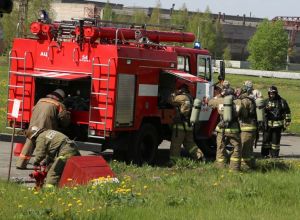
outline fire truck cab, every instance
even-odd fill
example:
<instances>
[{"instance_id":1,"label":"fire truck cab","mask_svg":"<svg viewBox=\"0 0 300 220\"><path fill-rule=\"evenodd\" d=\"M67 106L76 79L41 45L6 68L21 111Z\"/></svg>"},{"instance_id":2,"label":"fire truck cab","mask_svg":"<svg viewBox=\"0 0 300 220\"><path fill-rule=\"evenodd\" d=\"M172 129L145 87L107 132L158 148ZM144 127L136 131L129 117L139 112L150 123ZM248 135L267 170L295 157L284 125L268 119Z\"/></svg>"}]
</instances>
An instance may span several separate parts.
<instances>
[{"instance_id":1,"label":"fire truck cab","mask_svg":"<svg viewBox=\"0 0 300 220\"><path fill-rule=\"evenodd\" d=\"M63 89L67 95L64 103L71 113L72 117L72 124L65 133L71 138L76 140L81 148L85 148L85 143L91 143L101 150L112 148L121 155L126 155L127 159L140 164L144 162L153 164L158 146L165 139L170 141L172 121L175 111L169 103L168 98L172 92L182 84L187 84L193 97L203 99L214 96L213 74L211 57L208 50L171 45L181 43L192 43L195 39L194 34L174 31L158 31L135 28L108 27L100 22L81 21L47 23L42 21L31 23L32 38L15 38L10 56L7 114L8 127L12 126L11 112L14 98L21 100L21 107L19 116L16 120L16 126L21 129L26 129L29 125L32 109L38 100L58 88ZM210 141L218 118L217 113L208 108L203 101L199 121L195 126L195 137L199 146L207 156L212 156L215 150L210 147Z\"/></svg>"}]
</instances>

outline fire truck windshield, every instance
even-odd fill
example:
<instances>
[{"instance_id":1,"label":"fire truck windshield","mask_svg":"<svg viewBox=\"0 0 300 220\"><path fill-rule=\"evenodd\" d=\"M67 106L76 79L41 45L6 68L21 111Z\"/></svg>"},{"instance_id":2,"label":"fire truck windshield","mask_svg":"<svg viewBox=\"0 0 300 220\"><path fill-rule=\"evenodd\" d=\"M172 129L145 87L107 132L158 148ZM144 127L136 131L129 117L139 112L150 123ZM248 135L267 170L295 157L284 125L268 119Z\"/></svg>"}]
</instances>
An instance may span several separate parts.
<instances>
[{"instance_id":1,"label":"fire truck windshield","mask_svg":"<svg viewBox=\"0 0 300 220\"><path fill-rule=\"evenodd\" d=\"M197 76L204 79L208 81L211 81L212 77L211 64L211 58L208 56L201 55L197 55Z\"/></svg>"}]
</instances>

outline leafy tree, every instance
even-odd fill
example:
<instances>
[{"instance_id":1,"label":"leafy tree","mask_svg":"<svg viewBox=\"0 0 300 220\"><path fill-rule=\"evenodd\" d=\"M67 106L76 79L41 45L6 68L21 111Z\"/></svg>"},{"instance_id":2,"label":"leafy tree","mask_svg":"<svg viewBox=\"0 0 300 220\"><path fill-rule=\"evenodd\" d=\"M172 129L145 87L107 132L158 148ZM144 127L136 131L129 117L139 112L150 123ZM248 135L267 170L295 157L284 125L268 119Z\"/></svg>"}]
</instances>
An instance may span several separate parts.
<instances>
[{"instance_id":1,"label":"leafy tree","mask_svg":"<svg viewBox=\"0 0 300 220\"><path fill-rule=\"evenodd\" d=\"M231 59L231 51L229 45L224 49L224 52L222 56L222 57L225 61L226 68L227 67L231 67L230 63L229 62Z\"/></svg>"},{"instance_id":2,"label":"leafy tree","mask_svg":"<svg viewBox=\"0 0 300 220\"><path fill-rule=\"evenodd\" d=\"M161 16L160 10L161 6L161 2L158 0L158 1L155 8L153 9L150 19L148 23L151 24L160 24L160 14Z\"/></svg>"},{"instance_id":3,"label":"leafy tree","mask_svg":"<svg viewBox=\"0 0 300 220\"><path fill-rule=\"evenodd\" d=\"M0 21L0 25L2 26L4 34L4 46L5 50L10 49L13 38L17 35L17 29L19 18L19 1L14 1L14 8L11 14L5 14L1 20ZM50 13L50 19L53 15L53 13L51 9L51 4L54 0L31 0L29 1L28 2L28 6L27 19L25 19L25 24L24 22L25 28L25 33L29 33L29 31L30 23L37 20L40 16L40 10L44 10ZM21 28L23 27L18 27Z\"/></svg>"},{"instance_id":4,"label":"leafy tree","mask_svg":"<svg viewBox=\"0 0 300 220\"><path fill-rule=\"evenodd\" d=\"M137 8L134 12L132 19L132 22L138 24L146 24L148 19L148 18L144 11L143 10L139 10Z\"/></svg>"},{"instance_id":5,"label":"leafy tree","mask_svg":"<svg viewBox=\"0 0 300 220\"><path fill-rule=\"evenodd\" d=\"M113 13L112 8L109 3L109 1L106 2L108 3L106 3L104 8L103 9L103 14L102 18L103 20L112 21L113 19Z\"/></svg>"},{"instance_id":6,"label":"leafy tree","mask_svg":"<svg viewBox=\"0 0 300 220\"><path fill-rule=\"evenodd\" d=\"M286 60L288 49L288 36L283 27L283 22L281 21L272 22L265 20L258 27L256 32L250 40L248 44L248 50L250 54L248 60L251 64L251 67L255 69L272 70L280 69L286 65Z\"/></svg>"},{"instance_id":7,"label":"leafy tree","mask_svg":"<svg viewBox=\"0 0 300 220\"><path fill-rule=\"evenodd\" d=\"M222 29L220 24L215 24L211 16L211 12L210 11L208 7L205 12L205 13L196 12L189 20L188 27L188 31L190 31L194 33L197 33L197 39L200 40L202 47L207 49L211 52L214 57L219 56L217 57L221 57L224 45L220 44L224 41L223 38ZM219 42L217 44L217 41L221 41Z\"/></svg>"},{"instance_id":8,"label":"leafy tree","mask_svg":"<svg viewBox=\"0 0 300 220\"><path fill-rule=\"evenodd\" d=\"M178 10L173 12L171 16L171 24L177 26L183 26L185 31L188 27L185 25L187 25L189 20L189 16L187 8L185 2L182 7Z\"/></svg>"}]
</instances>

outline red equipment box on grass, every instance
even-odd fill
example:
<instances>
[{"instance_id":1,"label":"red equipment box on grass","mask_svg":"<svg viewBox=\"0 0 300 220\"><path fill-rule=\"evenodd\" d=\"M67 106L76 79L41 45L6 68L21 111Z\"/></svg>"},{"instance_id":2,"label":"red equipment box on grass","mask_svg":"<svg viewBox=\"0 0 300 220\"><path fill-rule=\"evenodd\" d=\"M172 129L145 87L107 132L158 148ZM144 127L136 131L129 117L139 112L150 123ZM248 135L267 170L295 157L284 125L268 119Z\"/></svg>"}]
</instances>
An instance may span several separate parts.
<instances>
[{"instance_id":1,"label":"red equipment box on grass","mask_svg":"<svg viewBox=\"0 0 300 220\"><path fill-rule=\"evenodd\" d=\"M113 178L116 176L115 175L107 163L102 156L76 156L72 157L68 160L63 172L59 185L61 187L67 186L82 185L87 184L94 179L98 179L100 177L108 178Z\"/></svg>"}]
</instances>

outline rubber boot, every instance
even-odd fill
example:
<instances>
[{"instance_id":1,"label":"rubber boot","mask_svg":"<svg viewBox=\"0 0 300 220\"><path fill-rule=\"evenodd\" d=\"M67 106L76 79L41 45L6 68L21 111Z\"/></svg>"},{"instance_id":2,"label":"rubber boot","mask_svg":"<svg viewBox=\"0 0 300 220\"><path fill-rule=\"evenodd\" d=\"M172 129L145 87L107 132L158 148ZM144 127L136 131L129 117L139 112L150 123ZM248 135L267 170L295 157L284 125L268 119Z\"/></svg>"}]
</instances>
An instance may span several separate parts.
<instances>
[{"instance_id":1,"label":"rubber boot","mask_svg":"<svg viewBox=\"0 0 300 220\"><path fill-rule=\"evenodd\" d=\"M270 153L271 151L271 157L274 158L279 158L279 149L271 149Z\"/></svg>"},{"instance_id":2,"label":"rubber boot","mask_svg":"<svg viewBox=\"0 0 300 220\"><path fill-rule=\"evenodd\" d=\"M261 149L261 153L262 157L268 157L270 153L270 149L268 148L266 148L262 147Z\"/></svg>"}]
</instances>

